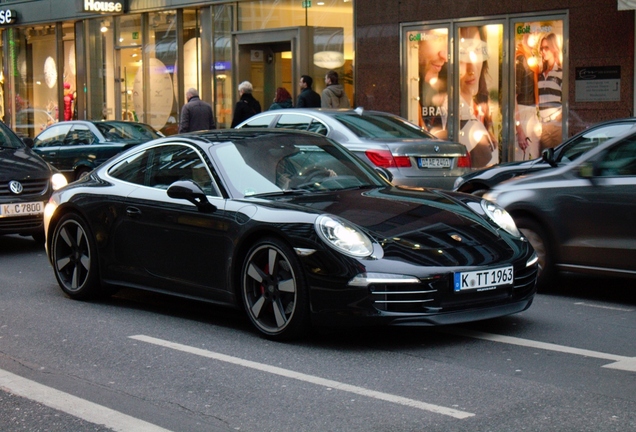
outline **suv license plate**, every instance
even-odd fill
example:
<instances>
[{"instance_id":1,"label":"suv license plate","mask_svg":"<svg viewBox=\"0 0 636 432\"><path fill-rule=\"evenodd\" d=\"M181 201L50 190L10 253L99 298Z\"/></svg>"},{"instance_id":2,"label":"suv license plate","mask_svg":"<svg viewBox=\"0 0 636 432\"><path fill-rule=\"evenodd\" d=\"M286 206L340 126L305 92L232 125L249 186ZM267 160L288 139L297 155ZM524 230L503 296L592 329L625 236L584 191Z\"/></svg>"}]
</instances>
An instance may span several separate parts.
<instances>
[{"instance_id":1,"label":"suv license plate","mask_svg":"<svg viewBox=\"0 0 636 432\"><path fill-rule=\"evenodd\" d=\"M27 203L22 203L4 204L0 205L0 217L24 216L29 215L38 215L43 213L44 206L44 202L29 202Z\"/></svg>"},{"instance_id":2,"label":"suv license plate","mask_svg":"<svg viewBox=\"0 0 636 432\"><path fill-rule=\"evenodd\" d=\"M450 168L451 164L450 162L450 158L418 158L418 166L421 168Z\"/></svg>"},{"instance_id":3,"label":"suv license plate","mask_svg":"<svg viewBox=\"0 0 636 432\"><path fill-rule=\"evenodd\" d=\"M500 287L512 285L514 280L514 274L512 265L507 267L469 272L458 272L454 273L454 291L458 292L470 290L484 291L496 289Z\"/></svg>"}]
</instances>

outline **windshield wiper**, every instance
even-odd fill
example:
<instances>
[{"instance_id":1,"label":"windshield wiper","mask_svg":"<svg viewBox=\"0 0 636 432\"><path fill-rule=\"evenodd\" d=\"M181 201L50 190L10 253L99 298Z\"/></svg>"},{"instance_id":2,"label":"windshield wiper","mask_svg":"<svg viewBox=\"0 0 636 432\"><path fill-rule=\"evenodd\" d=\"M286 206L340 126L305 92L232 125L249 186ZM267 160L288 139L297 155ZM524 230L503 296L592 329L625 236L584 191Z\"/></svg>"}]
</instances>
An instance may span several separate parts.
<instances>
[{"instance_id":1,"label":"windshield wiper","mask_svg":"<svg viewBox=\"0 0 636 432\"><path fill-rule=\"evenodd\" d=\"M277 196L298 195L303 195L311 192L304 189L287 189L284 190L268 192L246 195L245 198L256 197L273 197Z\"/></svg>"}]
</instances>

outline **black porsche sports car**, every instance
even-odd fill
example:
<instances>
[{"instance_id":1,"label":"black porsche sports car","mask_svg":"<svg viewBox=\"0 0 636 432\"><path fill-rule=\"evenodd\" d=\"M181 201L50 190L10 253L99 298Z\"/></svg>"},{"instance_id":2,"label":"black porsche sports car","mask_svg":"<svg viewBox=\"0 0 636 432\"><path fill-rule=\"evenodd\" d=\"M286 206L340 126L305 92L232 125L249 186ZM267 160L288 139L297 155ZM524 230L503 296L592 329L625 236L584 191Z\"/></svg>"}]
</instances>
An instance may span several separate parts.
<instances>
[{"instance_id":1,"label":"black porsche sports car","mask_svg":"<svg viewBox=\"0 0 636 432\"><path fill-rule=\"evenodd\" d=\"M501 207L472 195L438 190L415 192L393 187L371 168L334 141L314 133L251 129L216 131L171 136L142 144L118 155L85 177L55 193L46 207L47 252L59 285L68 296L79 299L112 294L119 286L132 287L245 308L252 323L266 337L282 340L300 336L311 324L328 325L362 324L435 325L480 320L521 312L530 306L536 291L537 257L529 243L520 235L509 215Z\"/></svg>"}]
</instances>

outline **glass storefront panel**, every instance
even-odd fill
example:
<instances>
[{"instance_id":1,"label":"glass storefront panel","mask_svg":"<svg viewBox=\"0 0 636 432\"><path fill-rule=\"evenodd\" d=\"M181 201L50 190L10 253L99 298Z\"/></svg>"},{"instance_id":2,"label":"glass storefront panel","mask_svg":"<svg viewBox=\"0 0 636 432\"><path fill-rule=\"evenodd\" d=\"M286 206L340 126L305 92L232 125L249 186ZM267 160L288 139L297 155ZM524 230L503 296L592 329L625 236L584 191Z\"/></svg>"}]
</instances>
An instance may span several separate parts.
<instances>
[{"instance_id":1,"label":"glass storefront panel","mask_svg":"<svg viewBox=\"0 0 636 432\"><path fill-rule=\"evenodd\" d=\"M76 77L77 73L75 43L74 23L64 23L62 26L63 52L64 63L63 70L63 85L64 90L62 115L60 116L60 120L68 120L77 119L78 115L76 103L77 95L77 88Z\"/></svg>"},{"instance_id":2,"label":"glass storefront panel","mask_svg":"<svg viewBox=\"0 0 636 432\"><path fill-rule=\"evenodd\" d=\"M142 15L124 15L116 18L117 24L117 31L116 40L118 48L116 54L120 101L119 108L122 120L129 121L139 121L149 123L144 112L145 82L142 47L144 42L142 36ZM152 67L152 63L148 61L149 66Z\"/></svg>"},{"instance_id":3,"label":"glass storefront panel","mask_svg":"<svg viewBox=\"0 0 636 432\"><path fill-rule=\"evenodd\" d=\"M144 87L140 70L136 73L133 95L137 112L145 112L144 118L146 122L156 129L168 134L176 133L178 128L178 81L176 77L176 69L178 52L177 45L177 12L168 10L148 14L149 32L149 42L145 44L143 62L147 62L148 83ZM184 51L186 59L191 56L190 52L192 48L191 40L185 40ZM144 93L146 110L136 104L144 98L134 98L139 93ZM184 73L188 78L188 69ZM186 77L186 87L189 81ZM185 64L189 66L189 59ZM194 74L196 79L196 68Z\"/></svg>"},{"instance_id":4,"label":"glass storefront panel","mask_svg":"<svg viewBox=\"0 0 636 432\"><path fill-rule=\"evenodd\" d=\"M86 33L87 39L86 47L87 71L86 91L88 97L86 116L87 120L112 120L117 118L115 91L116 75L114 65L114 43L113 36L114 26L112 17L105 17L101 19L88 20Z\"/></svg>"},{"instance_id":5,"label":"glass storefront panel","mask_svg":"<svg viewBox=\"0 0 636 432\"><path fill-rule=\"evenodd\" d=\"M232 75L232 37L233 7L229 5L221 5L213 8L213 51L214 65L213 84L215 104L215 113L217 121L217 128L229 128L231 124L232 120L233 99L236 86L233 82Z\"/></svg>"},{"instance_id":6,"label":"glass storefront panel","mask_svg":"<svg viewBox=\"0 0 636 432\"><path fill-rule=\"evenodd\" d=\"M514 160L525 160L539 157L542 150L555 146L563 141L563 118L562 114L563 100L562 88L563 72L563 20L549 20L547 21L523 21L514 23L515 65L515 118L514 122L516 138Z\"/></svg>"},{"instance_id":7,"label":"glass storefront panel","mask_svg":"<svg viewBox=\"0 0 636 432\"><path fill-rule=\"evenodd\" d=\"M500 142L502 127L501 111L503 30L503 25L460 26L457 31L458 49L458 71L456 83L459 107L459 127L457 139L468 148L471 158L472 166L478 168L499 163L499 154L498 143Z\"/></svg>"}]
</instances>

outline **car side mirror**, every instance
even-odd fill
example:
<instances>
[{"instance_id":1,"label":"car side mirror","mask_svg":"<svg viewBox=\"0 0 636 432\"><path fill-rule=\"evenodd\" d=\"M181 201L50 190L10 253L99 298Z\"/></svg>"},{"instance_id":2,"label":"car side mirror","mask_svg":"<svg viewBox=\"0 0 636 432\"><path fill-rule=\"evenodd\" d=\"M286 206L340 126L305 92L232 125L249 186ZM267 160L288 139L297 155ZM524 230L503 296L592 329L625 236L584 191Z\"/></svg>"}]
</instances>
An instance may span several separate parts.
<instances>
[{"instance_id":1,"label":"car side mirror","mask_svg":"<svg viewBox=\"0 0 636 432\"><path fill-rule=\"evenodd\" d=\"M188 180L180 180L171 184L167 191L168 197L175 199L184 199L196 205L199 210L203 212L210 213L214 212L218 209L214 205L210 203L202 189L195 182Z\"/></svg>"},{"instance_id":2,"label":"car side mirror","mask_svg":"<svg viewBox=\"0 0 636 432\"><path fill-rule=\"evenodd\" d=\"M33 148L34 144L34 140L32 138L28 137L23 137L22 140L29 148Z\"/></svg>"},{"instance_id":3,"label":"car side mirror","mask_svg":"<svg viewBox=\"0 0 636 432\"><path fill-rule=\"evenodd\" d=\"M542 151L542 160L547 163L551 166L553 167L557 167L557 163L554 159L554 149L552 148L548 148Z\"/></svg>"},{"instance_id":4,"label":"car side mirror","mask_svg":"<svg viewBox=\"0 0 636 432\"><path fill-rule=\"evenodd\" d=\"M595 167L593 163L588 161L579 166L578 171L579 175L583 178L592 179L595 177Z\"/></svg>"}]
</instances>

